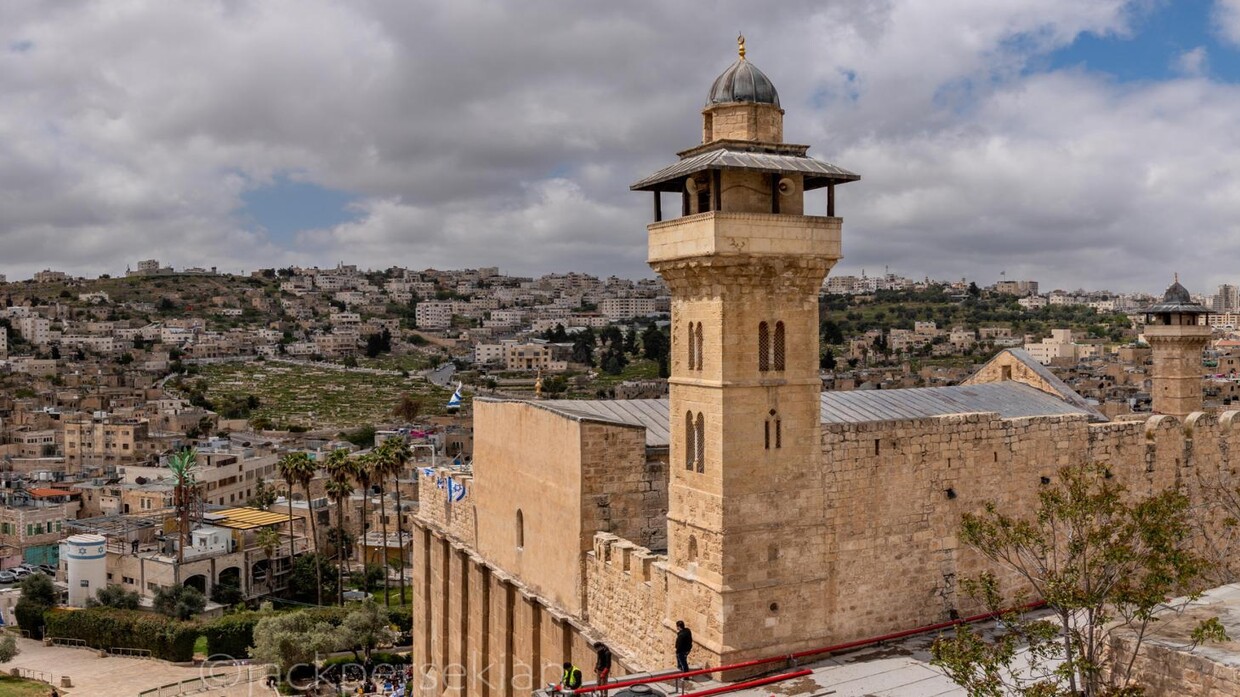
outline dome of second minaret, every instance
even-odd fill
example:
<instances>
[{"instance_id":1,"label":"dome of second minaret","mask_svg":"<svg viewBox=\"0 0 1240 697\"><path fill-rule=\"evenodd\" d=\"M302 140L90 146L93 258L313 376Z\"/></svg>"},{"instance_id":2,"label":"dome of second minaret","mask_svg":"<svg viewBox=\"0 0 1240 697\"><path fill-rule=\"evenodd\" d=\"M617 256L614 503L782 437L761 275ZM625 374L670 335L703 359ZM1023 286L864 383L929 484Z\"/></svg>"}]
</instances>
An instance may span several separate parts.
<instances>
[{"instance_id":1,"label":"dome of second minaret","mask_svg":"<svg viewBox=\"0 0 1240 697\"><path fill-rule=\"evenodd\" d=\"M720 75L716 79L712 85L707 101L707 105L731 103L759 103L779 106L779 97L774 85L764 73L745 58L744 37L738 37L739 58Z\"/></svg>"}]
</instances>

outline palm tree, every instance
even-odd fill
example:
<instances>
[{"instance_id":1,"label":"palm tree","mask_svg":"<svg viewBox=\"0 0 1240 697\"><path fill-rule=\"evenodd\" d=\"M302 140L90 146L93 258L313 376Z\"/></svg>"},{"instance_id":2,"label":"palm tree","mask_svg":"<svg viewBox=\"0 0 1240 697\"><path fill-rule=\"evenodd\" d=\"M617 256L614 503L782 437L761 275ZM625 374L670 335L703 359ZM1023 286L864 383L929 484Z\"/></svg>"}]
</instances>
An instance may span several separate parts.
<instances>
[{"instance_id":1,"label":"palm tree","mask_svg":"<svg viewBox=\"0 0 1240 697\"><path fill-rule=\"evenodd\" d=\"M178 563L184 562L183 551L188 541L190 508L192 508L194 490L196 482L194 469L196 465L196 450L191 447L173 454L169 457L168 466L173 476L175 501L179 519L178 524L180 536L178 548Z\"/></svg>"},{"instance_id":2,"label":"palm tree","mask_svg":"<svg viewBox=\"0 0 1240 697\"><path fill-rule=\"evenodd\" d=\"M343 576L348 557L344 554L344 537L346 533L343 519L344 507L354 490L350 480L352 469L352 464L345 450L336 450L329 455L324 466L331 478L325 483L326 494L335 502L337 517L337 537L338 603L343 606Z\"/></svg>"},{"instance_id":3,"label":"palm tree","mask_svg":"<svg viewBox=\"0 0 1240 697\"><path fill-rule=\"evenodd\" d=\"M388 477L394 474L395 468L399 466L393 456L391 448L386 448L381 446L372 451L374 455L374 468L380 491L380 497L382 544L382 559L381 564L384 570L384 577L385 605L390 607L390 584L388 571L387 522L385 501L386 497L386 482Z\"/></svg>"},{"instance_id":4,"label":"palm tree","mask_svg":"<svg viewBox=\"0 0 1240 697\"><path fill-rule=\"evenodd\" d=\"M267 574L268 596L273 592L274 571L273 564L274 554L280 543L280 537L278 532L272 527L266 527L259 530L256 536L256 543L264 552L267 562Z\"/></svg>"},{"instance_id":5,"label":"palm tree","mask_svg":"<svg viewBox=\"0 0 1240 697\"><path fill-rule=\"evenodd\" d=\"M393 462L393 468L397 516L397 524L400 564L399 569L400 599L401 605L405 603L406 578L405 573L406 565L403 532L403 509L399 478L404 472L405 465L413 459L413 454L407 439L401 435L384 441L382 445L388 450L388 456Z\"/></svg>"},{"instance_id":6,"label":"palm tree","mask_svg":"<svg viewBox=\"0 0 1240 697\"><path fill-rule=\"evenodd\" d=\"M305 453L299 453L296 469L296 478L305 493L307 505L307 513L310 523L316 574L316 601L318 605L322 605L321 557L319 553L316 518L312 505L310 486L318 470L316 463Z\"/></svg>"},{"instance_id":7,"label":"palm tree","mask_svg":"<svg viewBox=\"0 0 1240 697\"><path fill-rule=\"evenodd\" d=\"M362 540L363 558L362 563L363 573L365 570L366 562L364 553L366 537L368 530L368 509L367 504L369 499L371 479L375 473L376 463L375 453L371 452L352 458L353 468L352 476L358 484L363 496L362 500L360 533ZM365 590L369 593L369 586Z\"/></svg>"},{"instance_id":8,"label":"palm tree","mask_svg":"<svg viewBox=\"0 0 1240 697\"><path fill-rule=\"evenodd\" d=\"M281 457L277 463L277 470L286 483L287 489L286 503L288 511L288 533L289 553L290 561L295 555L294 545L293 520L294 515L292 506L293 494L293 487L298 478L299 460L299 455L305 455L302 453L290 452Z\"/></svg>"}]
</instances>

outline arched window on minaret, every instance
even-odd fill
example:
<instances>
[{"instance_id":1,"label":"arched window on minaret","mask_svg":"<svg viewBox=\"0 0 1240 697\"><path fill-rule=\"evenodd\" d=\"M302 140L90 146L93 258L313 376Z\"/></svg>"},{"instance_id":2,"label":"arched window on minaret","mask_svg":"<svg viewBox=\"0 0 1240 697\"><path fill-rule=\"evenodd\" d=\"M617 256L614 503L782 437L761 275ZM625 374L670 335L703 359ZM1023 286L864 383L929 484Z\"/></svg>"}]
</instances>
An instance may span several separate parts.
<instances>
[{"instance_id":1,"label":"arched window on minaret","mask_svg":"<svg viewBox=\"0 0 1240 697\"><path fill-rule=\"evenodd\" d=\"M758 350L758 368L760 372L767 372L770 368L770 333L767 321L759 323Z\"/></svg>"},{"instance_id":2,"label":"arched window on minaret","mask_svg":"<svg viewBox=\"0 0 1240 697\"><path fill-rule=\"evenodd\" d=\"M701 473L704 472L705 441L704 424L704 418L703 413L699 412L696 419L695 438L695 455L697 472Z\"/></svg>"},{"instance_id":3,"label":"arched window on minaret","mask_svg":"<svg viewBox=\"0 0 1240 697\"><path fill-rule=\"evenodd\" d=\"M695 370L697 366L696 362L697 350L695 334L695 323L690 322L688 326L687 338L688 356L687 361L689 370Z\"/></svg>"},{"instance_id":4,"label":"arched window on minaret","mask_svg":"<svg viewBox=\"0 0 1240 697\"><path fill-rule=\"evenodd\" d=\"M703 368L703 326L701 322L697 322L694 337L694 344L696 347L696 362L697 370L701 371Z\"/></svg>"},{"instance_id":5,"label":"arched window on minaret","mask_svg":"<svg viewBox=\"0 0 1240 697\"><path fill-rule=\"evenodd\" d=\"M519 549L523 549L525 545L524 532L524 518L522 509L518 509L516 513L516 547Z\"/></svg>"},{"instance_id":6,"label":"arched window on minaret","mask_svg":"<svg viewBox=\"0 0 1240 697\"><path fill-rule=\"evenodd\" d=\"M697 451L695 426L692 412L686 412L685 421L685 469L691 471L694 469L694 456Z\"/></svg>"},{"instance_id":7,"label":"arched window on minaret","mask_svg":"<svg viewBox=\"0 0 1240 697\"><path fill-rule=\"evenodd\" d=\"M785 371L785 327L783 321L778 321L775 325L774 339L773 343L774 347L773 370L778 371Z\"/></svg>"},{"instance_id":8,"label":"arched window on minaret","mask_svg":"<svg viewBox=\"0 0 1240 697\"><path fill-rule=\"evenodd\" d=\"M780 419L776 410L772 409L768 412L768 418L764 424L764 439L765 449L769 450L773 448L778 449L782 447L782 424Z\"/></svg>"}]
</instances>

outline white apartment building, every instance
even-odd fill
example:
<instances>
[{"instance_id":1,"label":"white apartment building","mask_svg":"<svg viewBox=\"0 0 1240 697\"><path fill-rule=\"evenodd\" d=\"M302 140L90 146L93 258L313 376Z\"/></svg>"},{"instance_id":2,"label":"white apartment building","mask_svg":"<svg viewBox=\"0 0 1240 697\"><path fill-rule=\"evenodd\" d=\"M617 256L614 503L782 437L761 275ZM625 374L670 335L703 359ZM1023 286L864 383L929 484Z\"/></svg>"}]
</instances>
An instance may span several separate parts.
<instances>
[{"instance_id":1,"label":"white apartment building","mask_svg":"<svg viewBox=\"0 0 1240 697\"><path fill-rule=\"evenodd\" d=\"M51 320L40 316L32 315L18 318L16 324L17 331L27 342L40 346L45 346L51 341Z\"/></svg>"},{"instance_id":2,"label":"white apartment building","mask_svg":"<svg viewBox=\"0 0 1240 697\"><path fill-rule=\"evenodd\" d=\"M62 348L76 348L102 354L111 354L117 350L117 343L113 336L109 335L66 334L61 337L60 342Z\"/></svg>"},{"instance_id":3,"label":"white apartment building","mask_svg":"<svg viewBox=\"0 0 1240 697\"><path fill-rule=\"evenodd\" d=\"M668 298L645 298L627 297L625 298L606 298L601 300L598 306L599 312L612 321L620 321L652 315L669 310L670 306Z\"/></svg>"},{"instance_id":4,"label":"white apartment building","mask_svg":"<svg viewBox=\"0 0 1240 697\"><path fill-rule=\"evenodd\" d=\"M483 365L490 364L500 364L505 362L507 345L503 344L485 344L479 343L474 346L473 353L473 359L474 363Z\"/></svg>"},{"instance_id":5,"label":"white apartment building","mask_svg":"<svg viewBox=\"0 0 1240 697\"><path fill-rule=\"evenodd\" d=\"M1027 310L1033 310L1040 309L1047 306L1049 302L1047 298L1040 296L1035 295L1021 298L1017 301L1020 306Z\"/></svg>"},{"instance_id":6,"label":"white apartment building","mask_svg":"<svg viewBox=\"0 0 1240 697\"><path fill-rule=\"evenodd\" d=\"M1096 347L1082 346L1075 343L1073 332L1069 329L1053 329L1051 337L1044 338L1038 343L1025 343L1024 348L1035 360L1044 365L1048 365L1055 359L1077 360L1097 354Z\"/></svg>"},{"instance_id":7,"label":"white apartment building","mask_svg":"<svg viewBox=\"0 0 1240 697\"><path fill-rule=\"evenodd\" d=\"M419 329L445 329L450 327L453 313L453 302L422 302L417 305L415 317Z\"/></svg>"}]
</instances>

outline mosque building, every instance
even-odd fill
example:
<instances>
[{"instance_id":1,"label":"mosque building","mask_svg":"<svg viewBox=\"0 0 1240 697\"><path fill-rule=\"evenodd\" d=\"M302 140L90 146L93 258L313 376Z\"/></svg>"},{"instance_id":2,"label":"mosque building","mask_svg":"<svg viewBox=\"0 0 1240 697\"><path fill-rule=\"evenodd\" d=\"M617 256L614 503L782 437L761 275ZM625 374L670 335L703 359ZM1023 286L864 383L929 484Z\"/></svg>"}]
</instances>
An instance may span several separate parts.
<instances>
[{"instance_id":1,"label":"mosque building","mask_svg":"<svg viewBox=\"0 0 1240 697\"><path fill-rule=\"evenodd\" d=\"M823 393L819 373L819 288L841 254L842 218L836 214L836 189L861 177L808 154L808 146L783 142L783 110L773 82L746 57L742 39L738 58L714 81L702 113L702 143L679 153L677 162L633 184L633 190L653 193L653 221L648 227L648 260L672 294L669 398L645 400L474 400L475 456L471 474L441 470L421 474L414 537L414 653L427 671L421 694L509 697L557 680L561 661L593 666L592 642L606 641L623 672L671 668L676 620L693 629L695 665L719 666L922 626L976 612L957 580L993 567L957 540L961 514L993 501L1012 513L1031 509L1062 466L1078 463L1101 463L1136 492L1154 491L1229 467L1234 414L1201 414L1200 357L1205 336L1187 292L1177 282L1150 312L1146 334L1155 352L1154 416L1111 422L1021 349L1004 350L959 386ZM805 215L810 196L826 197L826 216Z\"/></svg>"}]
</instances>

